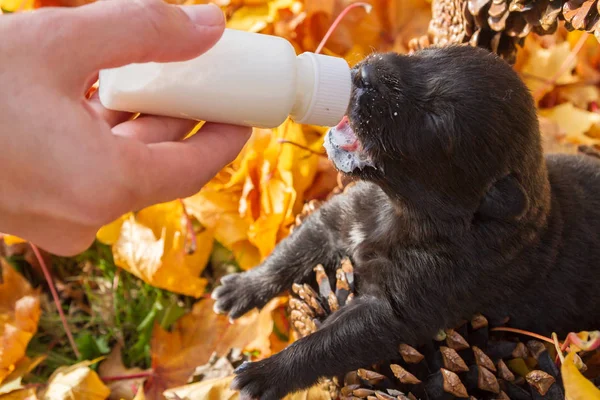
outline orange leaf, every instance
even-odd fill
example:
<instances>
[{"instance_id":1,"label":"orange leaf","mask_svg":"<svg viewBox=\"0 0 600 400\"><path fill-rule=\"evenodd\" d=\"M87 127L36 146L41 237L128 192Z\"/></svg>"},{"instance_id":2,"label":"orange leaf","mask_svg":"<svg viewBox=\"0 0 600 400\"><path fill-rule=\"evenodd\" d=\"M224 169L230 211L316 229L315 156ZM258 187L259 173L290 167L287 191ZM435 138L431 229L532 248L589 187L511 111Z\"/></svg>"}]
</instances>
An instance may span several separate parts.
<instances>
[{"instance_id":1,"label":"orange leaf","mask_svg":"<svg viewBox=\"0 0 600 400\"><path fill-rule=\"evenodd\" d=\"M204 299L195 304L192 311L178 320L171 333L163 330L159 325L155 325L151 345L153 374L145 384L146 399L162 399L162 393L167 389L185 384L197 366L204 364L208 361L213 352L222 355L232 347L243 348L252 342L261 343L266 339L262 337L270 335L269 330L265 331L271 311L280 303L277 298L267 304L260 312L253 310L231 324L226 316L215 314L213 310L214 301L210 299Z\"/></svg>"},{"instance_id":2,"label":"orange leaf","mask_svg":"<svg viewBox=\"0 0 600 400\"><path fill-rule=\"evenodd\" d=\"M52 400L67 399L78 399L101 400L107 399L110 394L110 390L105 386L96 373L88 366L99 360L81 362L71 366L58 368L50 377L47 386L41 396L44 399Z\"/></svg>"},{"instance_id":3,"label":"orange leaf","mask_svg":"<svg viewBox=\"0 0 600 400\"><path fill-rule=\"evenodd\" d=\"M129 214L120 227L120 235L113 245L113 253L115 264L150 284L173 292L198 297L204 294L207 281L199 276L208 262L214 243L212 230L208 229L196 234L197 250L191 255L186 253L185 244L188 233L184 217L183 208L179 200L167 203L160 204L141 210L136 216Z\"/></svg>"},{"instance_id":4,"label":"orange leaf","mask_svg":"<svg viewBox=\"0 0 600 400\"><path fill-rule=\"evenodd\" d=\"M123 365L121 353L121 346L117 345L111 352L107 359L100 364L98 368L98 374L102 379L106 377L125 376L145 372L139 368L134 368L128 369ZM107 385L111 393L109 397L110 400L133 400L138 392L143 383L144 378L135 378L133 379L125 379L108 382Z\"/></svg>"},{"instance_id":5,"label":"orange leaf","mask_svg":"<svg viewBox=\"0 0 600 400\"><path fill-rule=\"evenodd\" d=\"M33 290L27 281L4 260L0 258L0 264L2 268L4 281L0 286L0 383L15 369L15 364L24 357L27 345L36 332L41 312L40 308L39 289Z\"/></svg>"},{"instance_id":6,"label":"orange leaf","mask_svg":"<svg viewBox=\"0 0 600 400\"><path fill-rule=\"evenodd\" d=\"M533 94L538 92L542 94L547 93L553 89L553 85L548 85L546 81L554 80L554 84L562 84L575 82L579 79L571 73L572 70L575 66L577 62L573 59L564 69L563 64L565 60L569 55L571 51L571 47L568 42L563 42L555 45L549 48L545 48L531 39L528 43L530 44L530 53L522 68L522 73L525 74L523 79Z\"/></svg>"},{"instance_id":7,"label":"orange leaf","mask_svg":"<svg viewBox=\"0 0 600 400\"><path fill-rule=\"evenodd\" d=\"M586 135L594 125L600 125L600 114L580 109L575 107L570 103L564 103L550 109L539 110L539 114L544 117L556 122L560 128L561 132L566 135L566 140L576 144L593 144L600 143L600 140L591 137Z\"/></svg>"},{"instance_id":8,"label":"orange leaf","mask_svg":"<svg viewBox=\"0 0 600 400\"><path fill-rule=\"evenodd\" d=\"M27 241L23 239L16 236L5 234L1 236L3 237L2 238L6 244L7 245L9 246L17 244L26 243Z\"/></svg>"},{"instance_id":9,"label":"orange leaf","mask_svg":"<svg viewBox=\"0 0 600 400\"><path fill-rule=\"evenodd\" d=\"M11 392L0 396L0 400L38 400L36 389L34 388L30 388L28 389L23 389Z\"/></svg>"},{"instance_id":10,"label":"orange leaf","mask_svg":"<svg viewBox=\"0 0 600 400\"><path fill-rule=\"evenodd\" d=\"M222 378L217 378L208 380L171 389L165 392L166 399L189 400L238 400L240 397L239 392L229 389L234 376L229 376ZM314 387L285 396L282 400L331 400L330 394L319 385L315 385Z\"/></svg>"},{"instance_id":11,"label":"orange leaf","mask_svg":"<svg viewBox=\"0 0 600 400\"><path fill-rule=\"evenodd\" d=\"M34 369L47 358L44 354L31 359L26 356L22 358L15 364L15 368L5 379L0 388L0 394L6 394L25 388L22 384L22 378Z\"/></svg>"}]
</instances>

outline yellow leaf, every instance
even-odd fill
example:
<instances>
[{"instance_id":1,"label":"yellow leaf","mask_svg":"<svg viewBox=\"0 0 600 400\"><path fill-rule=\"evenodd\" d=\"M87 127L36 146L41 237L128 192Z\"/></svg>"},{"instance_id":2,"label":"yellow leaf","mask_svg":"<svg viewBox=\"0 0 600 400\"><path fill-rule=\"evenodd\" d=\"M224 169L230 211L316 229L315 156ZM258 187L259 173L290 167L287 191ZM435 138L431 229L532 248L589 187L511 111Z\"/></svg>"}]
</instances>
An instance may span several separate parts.
<instances>
[{"instance_id":1,"label":"yellow leaf","mask_svg":"<svg viewBox=\"0 0 600 400\"><path fill-rule=\"evenodd\" d=\"M217 378L170 389L164 392L164 396L169 400L238 400L240 397L239 392L229 389L234 376L228 376L223 378ZM331 400L330 394L319 386L314 386L312 388L288 395L282 400Z\"/></svg>"},{"instance_id":2,"label":"yellow leaf","mask_svg":"<svg viewBox=\"0 0 600 400\"><path fill-rule=\"evenodd\" d=\"M251 225L248 234L250 242L258 248L263 259L271 253L275 246L277 241L277 235L286 215L280 214L272 214L264 213L255 223ZM289 200L285 203L289 205Z\"/></svg>"},{"instance_id":3,"label":"yellow leaf","mask_svg":"<svg viewBox=\"0 0 600 400\"><path fill-rule=\"evenodd\" d=\"M256 338L245 346L245 349L252 352L257 351L259 352L261 358L269 356L273 353L271 339L274 328L274 313L283 306L287 305L287 299L284 297L279 297L272 300L269 304L270 312L263 312L259 313L256 323L256 327L257 333Z\"/></svg>"},{"instance_id":4,"label":"yellow leaf","mask_svg":"<svg viewBox=\"0 0 600 400\"><path fill-rule=\"evenodd\" d=\"M201 224L214 231L214 238L229 249L234 243L247 239L247 232L249 225L247 221L238 214L238 207L240 196L238 194L227 191L212 191L206 190L184 200L188 212L196 218Z\"/></svg>"},{"instance_id":5,"label":"yellow leaf","mask_svg":"<svg viewBox=\"0 0 600 400\"><path fill-rule=\"evenodd\" d=\"M260 32L266 27L268 23L272 22L272 18L269 14L269 8L267 4L257 6L244 6L237 10L227 22L227 27L233 29L254 32Z\"/></svg>"},{"instance_id":6,"label":"yellow leaf","mask_svg":"<svg viewBox=\"0 0 600 400\"><path fill-rule=\"evenodd\" d=\"M11 392L7 394L0 395L0 400L38 400L36 389L34 388L30 388L28 389L23 389Z\"/></svg>"},{"instance_id":7,"label":"yellow leaf","mask_svg":"<svg viewBox=\"0 0 600 400\"><path fill-rule=\"evenodd\" d=\"M522 67L522 72L525 74L523 78L530 90L535 93L542 89L545 94L553 89L553 85L547 85L545 81L553 80L557 84L563 84L575 82L579 79L571 73L577 62L576 58L570 61L563 68L563 64L571 52L571 45L567 42L563 42L549 48L542 47L539 43L531 41L530 55Z\"/></svg>"},{"instance_id":8,"label":"yellow leaf","mask_svg":"<svg viewBox=\"0 0 600 400\"><path fill-rule=\"evenodd\" d=\"M33 9L34 4L35 0L0 0L0 8L5 11L13 12L24 11Z\"/></svg>"},{"instance_id":9,"label":"yellow leaf","mask_svg":"<svg viewBox=\"0 0 600 400\"><path fill-rule=\"evenodd\" d=\"M27 241L19 237L11 235L5 234L6 235L2 235L2 238L7 245L13 245L22 243L26 243Z\"/></svg>"},{"instance_id":10,"label":"yellow leaf","mask_svg":"<svg viewBox=\"0 0 600 400\"><path fill-rule=\"evenodd\" d=\"M233 252L239 265L244 269L249 269L257 264L269 254L280 240L287 236L296 214L301 211L305 196L311 188L320 169L320 157L312 152L322 152L322 142L325 129L301 126L288 119L282 126L272 130L254 129L252 136L242 151L230 166L224 169L196 195L184 200L189 213L193 215L205 226L214 229L215 240Z\"/></svg>"},{"instance_id":11,"label":"yellow leaf","mask_svg":"<svg viewBox=\"0 0 600 400\"><path fill-rule=\"evenodd\" d=\"M576 353L572 352L566 356L561 368L561 372L565 390L565 394L566 400L600 400L600 390L594 386L592 382L585 378L575 366L574 359Z\"/></svg>"},{"instance_id":12,"label":"yellow leaf","mask_svg":"<svg viewBox=\"0 0 600 400\"><path fill-rule=\"evenodd\" d=\"M105 386L96 373L88 367L98 360L86 361L71 366L58 368L49 378L48 385L41 395L41 399L46 400L66 400L79 399L94 400L107 399L110 394L110 390Z\"/></svg>"},{"instance_id":13,"label":"yellow leaf","mask_svg":"<svg viewBox=\"0 0 600 400\"><path fill-rule=\"evenodd\" d=\"M272 355L279 352L298 339L294 335L295 331L291 326L287 313L288 309L288 302L289 298L285 298L286 302L282 301L279 306L272 311L272 333L269 338L270 344L270 351Z\"/></svg>"},{"instance_id":14,"label":"yellow leaf","mask_svg":"<svg viewBox=\"0 0 600 400\"><path fill-rule=\"evenodd\" d=\"M269 317L271 312L279 303L277 298L267 304L260 312L253 310L231 324L226 316L213 313L214 300L210 299L204 299L195 304L192 311L181 318L177 321L171 332L164 331L159 325L155 325L151 343L152 367L154 372L145 385L145 394L148 399L160 399L162 394L167 389L185 384L197 366L204 364L208 361L213 352L222 355L232 347L243 348L252 342L260 343L263 339L259 336L268 336L270 332L261 330L267 325L262 316L266 313Z\"/></svg>"},{"instance_id":15,"label":"yellow leaf","mask_svg":"<svg viewBox=\"0 0 600 400\"><path fill-rule=\"evenodd\" d=\"M146 400L144 389L143 385L142 387L141 385L138 389L137 393L133 400Z\"/></svg>"},{"instance_id":16,"label":"yellow leaf","mask_svg":"<svg viewBox=\"0 0 600 400\"><path fill-rule=\"evenodd\" d=\"M211 229L206 229L196 235L197 249L192 255L187 254L185 246L188 233L184 217L184 209L179 201L169 202L146 208L135 215L130 214L121 226L120 235L113 247L113 254L116 265L132 273L149 284L177 293L198 297L203 295L207 280L199 277L206 265L213 247L213 233Z\"/></svg>"},{"instance_id":17,"label":"yellow leaf","mask_svg":"<svg viewBox=\"0 0 600 400\"><path fill-rule=\"evenodd\" d=\"M97 232L96 237L99 241L107 245L114 245L119 238L121 230L123 223L133 215L132 213L126 213L120 217L116 220L104 226Z\"/></svg>"},{"instance_id":18,"label":"yellow leaf","mask_svg":"<svg viewBox=\"0 0 600 400\"><path fill-rule=\"evenodd\" d=\"M4 394L12 392L23 388L21 381L23 377L35 368L39 364L46 359L46 356L39 356L32 359L25 356L16 363L15 368L11 374L6 377L3 383L0 387L0 394Z\"/></svg>"},{"instance_id":19,"label":"yellow leaf","mask_svg":"<svg viewBox=\"0 0 600 400\"><path fill-rule=\"evenodd\" d=\"M0 264L2 268L4 281L0 286L0 382L4 381L15 369L15 364L25 356L26 347L33 336L37 331L38 322L41 313L40 308L39 290L33 290L27 281L4 260L0 258Z\"/></svg>"},{"instance_id":20,"label":"yellow leaf","mask_svg":"<svg viewBox=\"0 0 600 400\"><path fill-rule=\"evenodd\" d=\"M284 398L284 400L331 400L331 397L328 391L324 390L321 386L316 385L306 390L297 392L289 395Z\"/></svg>"},{"instance_id":21,"label":"yellow leaf","mask_svg":"<svg viewBox=\"0 0 600 400\"><path fill-rule=\"evenodd\" d=\"M564 103L553 108L549 109L540 110L540 115L556 122L565 135L567 140L579 144L592 144L599 143L600 141L592 138L585 135L594 125L600 123L600 114L586 111L575 107L570 103Z\"/></svg>"},{"instance_id":22,"label":"yellow leaf","mask_svg":"<svg viewBox=\"0 0 600 400\"><path fill-rule=\"evenodd\" d=\"M134 368L128 369L123 365L121 353L121 346L117 345L113 349L105 361L100 364L98 368L98 373L101 378L119 376L123 376L136 374L144 372L141 368ZM110 400L131 400L135 399L136 395L143 386L143 382L145 378L126 379L109 382L107 385L110 391Z\"/></svg>"},{"instance_id":23,"label":"yellow leaf","mask_svg":"<svg viewBox=\"0 0 600 400\"><path fill-rule=\"evenodd\" d=\"M169 400L236 400L240 398L239 393L229 388L233 379L232 375L224 378L216 378L167 390L164 393L165 398Z\"/></svg>"},{"instance_id":24,"label":"yellow leaf","mask_svg":"<svg viewBox=\"0 0 600 400\"><path fill-rule=\"evenodd\" d=\"M239 265L243 270L247 270L259 264L261 260L260 252L251 242L246 240L235 243L230 247Z\"/></svg>"},{"instance_id":25,"label":"yellow leaf","mask_svg":"<svg viewBox=\"0 0 600 400\"><path fill-rule=\"evenodd\" d=\"M293 0L278 0L274 1L268 0L244 0L242 6L236 9L227 21L227 27L233 29L254 32L261 32L276 21L278 10L291 7L294 2Z\"/></svg>"}]
</instances>

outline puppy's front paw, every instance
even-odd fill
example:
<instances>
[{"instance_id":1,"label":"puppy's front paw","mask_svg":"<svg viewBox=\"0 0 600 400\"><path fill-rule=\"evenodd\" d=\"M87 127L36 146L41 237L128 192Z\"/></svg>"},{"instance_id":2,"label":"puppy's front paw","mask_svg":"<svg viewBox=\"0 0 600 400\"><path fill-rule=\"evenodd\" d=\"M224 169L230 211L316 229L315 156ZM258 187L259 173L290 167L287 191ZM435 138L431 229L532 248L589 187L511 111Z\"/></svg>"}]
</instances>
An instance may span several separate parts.
<instances>
[{"instance_id":1,"label":"puppy's front paw","mask_svg":"<svg viewBox=\"0 0 600 400\"><path fill-rule=\"evenodd\" d=\"M240 396L242 400L278 400L286 396L286 385L285 381L278 377L282 370L277 371L273 357L256 362L246 362L239 366L234 372L236 375L232 383L231 388L240 392Z\"/></svg>"},{"instance_id":2,"label":"puppy's front paw","mask_svg":"<svg viewBox=\"0 0 600 400\"><path fill-rule=\"evenodd\" d=\"M226 276L221 279L221 286L217 287L212 293L211 297L215 300L214 309L215 313L224 314L229 313L230 319L237 319L252 309L257 307L259 308L266 305L260 294L261 288L257 285L256 278L250 276L246 273L234 273Z\"/></svg>"}]
</instances>

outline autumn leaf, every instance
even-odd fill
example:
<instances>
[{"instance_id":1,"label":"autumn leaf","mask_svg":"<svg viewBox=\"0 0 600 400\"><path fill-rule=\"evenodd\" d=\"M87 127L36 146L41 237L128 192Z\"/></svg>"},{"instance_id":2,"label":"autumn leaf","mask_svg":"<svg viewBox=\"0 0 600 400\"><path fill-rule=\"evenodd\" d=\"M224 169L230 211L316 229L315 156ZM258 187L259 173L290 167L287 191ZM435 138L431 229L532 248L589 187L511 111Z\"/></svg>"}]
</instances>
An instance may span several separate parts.
<instances>
[{"instance_id":1,"label":"autumn leaf","mask_svg":"<svg viewBox=\"0 0 600 400\"><path fill-rule=\"evenodd\" d=\"M124 222L129 219L132 214L128 213L123 215L116 220L100 228L96 234L96 238L101 242L107 245L114 245L118 240L120 236L122 227Z\"/></svg>"},{"instance_id":2,"label":"autumn leaf","mask_svg":"<svg viewBox=\"0 0 600 400\"><path fill-rule=\"evenodd\" d=\"M102 400L107 399L110 394L109 388L105 386L96 373L89 366L97 362L99 360L91 360L78 363L71 366L58 368L49 378L48 385L41 393L40 398L44 400L66 400L77 399Z\"/></svg>"},{"instance_id":3,"label":"autumn leaf","mask_svg":"<svg viewBox=\"0 0 600 400\"><path fill-rule=\"evenodd\" d=\"M32 359L26 356L22 358L16 363L15 368L5 379L0 388L0 394L5 394L9 393L23 389L22 380L23 377L30 372L46 359L46 355L42 355Z\"/></svg>"},{"instance_id":4,"label":"autumn leaf","mask_svg":"<svg viewBox=\"0 0 600 400\"><path fill-rule=\"evenodd\" d=\"M600 124L600 114L576 108L570 103L564 103L555 107L538 111L540 115L549 119L557 123L564 135L566 140L576 144L593 144L600 143L600 139L595 139L585 134L595 125Z\"/></svg>"},{"instance_id":5,"label":"autumn leaf","mask_svg":"<svg viewBox=\"0 0 600 400\"><path fill-rule=\"evenodd\" d=\"M35 0L0 0L0 10L7 12L16 12L30 10L34 7Z\"/></svg>"},{"instance_id":6,"label":"autumn leaf","mask_svg":"<svg viewBox=\"0 0 600 400\"><path fill-rule=\"evenodd\" d=\"M554 84L563 84L575 82L579 79L572 74L572 70L576 65L576 59L569 61L568 57L571 51L570 43L566 41L555 45L549 48L542 47L541 44L530 39L528 42L529 46L529 55L527 60L522 67L523 80L533 93L539 93L543 95L553 89L553 85L550 85L546 82L552 80Z\"/></svg>"},{"instance_id":7,"label":"autumn leaf","mask_svg":"<svg viewBox=\"0 0 600 400\"><path fill-rule=\"evenodd\" d=\"M561 366L561 373L564 384L566 400L600 400L600 389L596 388L593 383L584 377L575 365L574 359L576 352L570 352L565 358L565 359Z\"/></svg>"},{"instance_id":8,"label":"autumn leaf","mask_svg":"<svg viewBox=\"0 0 600 400\"><path fill-rule=\"evenodd\" d=\"M98 371L99 376L103 379L111 377L111 378L122 377L133 375L137 375L146 372L139 368L131 368L129 369L124 366L122 361L121 346L117 345L113 349L107 358L99 364ZM143 386L144 376L132 379L124 379L112 380L106 383L110 391L109 400L133 400Z\"/></svg>"},{"instance_id":9,"label":"autumn leaf","mask_svg":"<svg viewBox=\"0 0 600 400\"><path fill-rule=\"evenodd\" d=\"M235 400L240 398L239 393L229 388L233 379L232 375L224 378L216 378L167 390L164 393L165 398L169 400L224 400Z\"/></svg>"},{"instance_id":10,"label":"autumn leaf","mask_svg":"<svg viewBox=\"0 0 600 400\"><path fill-rule=\"evenodd\" d=\"M178 200L149 207L135 214L131 213L102 228L96 236L105 243L113 245L113 253L115 264L154 286L190 296L199 297L203 294L207 282L200 275L206 265L213 247L214 237L211 229L206 229L196 234L196 251L192 254L187 254L185 244L188 239L188 231L182 204ZM117 231L119 236L115 237Z\"/></svg>"},{"instance_id":11,"label":"autumn leaf","mask_svg":"<svg viewBox=\"0 0 600 400\"><path fill-rule=\"evenodd\" d=\"M600 331L582 331L577 333L572 332L567 335L567 340L570 344L571 351L592 351L598 349L600 346Z\"/></svg>"},{"instance_id":12,"label":"autumn leaf","mask_svg":"<svg viewBox=\"0 0 600 400\"><path fill-rule=\"evenodd\" d=\"M206 363L214 351L220 355L232 348L243 348L252 343L263 343L272 332L268 330L269 324L269 318L273 309L279 305L282 299L276 297L266 305L260 312L253 310L231 324L226 316L213 313L214 300L210 299L204 299L195 304L192 311L178 320L173 328L172 332L167 332L158 325L154 328L151 345L153 375L145 383L145 395L147 399L161 399L163 392L169 388L185 384L194 371L196 367Z\"/></svg>"},{"instance_id":13,"label":"autumn leaf","mask_svg":"<svg viewBox=\"0 0 600 400\"><path fill-rule=\"evenodd\" d=\"M15 364L25 356L26 347L33 336L37 331L38 322L41 314L40 307L39 290L33 290L28 282L11 266L0 258L0 263L3 273L3 281L0 285L0 382L4 381L15 369Z\"/></svg>"},{"instance_id":14,"label":"autumn leaf","mask_svg":"<svg viewBox=\"0 0 600 400\"><path fill-rule=\"evenodd\" d=\"M3 234L2 239L5 243L5 244L10 246L13 245L24 243L28 242L27 241L19 237L13 235Z\"/></svg>"},{"instance_id":15,"label":"autumn leaf","mask_svg":"<svg viewBox=\"0 0 600 400\"><path fill-rule=\"evenodd\" d=\"M296 214L300 211L305 198L305 193L309 191L318 171L320 157L313 153L322 151L323 129L305 127L288 120L283 125L273 130L255 129L250 139L242 151L230 166L222 171L197 194L184 200L187 209L202 225L214 230L215 239L234 253L236 259L243 269L251 268L270 253L278 242L288 235Z\"/></svg>"},{"instance_id":16,"label":"autumn leaf","mask_svg":"<svg viewBox=\"0 0 600 400\"><path fill-rule=\"evenodd\" d=\"M0 400L38 400L36 388L29 388L27 389L23 389L11 392L6 394L0 395Z\"/></svg>"},{"instance_id":17,"label":"autumn leaf","mask_svg":"<svg viewBox=\"0 0 600 400\"><path fill-rule=\"evenodd\" d=\"M239 392L229 389L234 376L229 376L224 378L217 378L183 386L175 388L165 391L164 395L166 399L171 400L238 400L240 397ZM330 394L318 385L311 388L287 395L283 400L331 400Z\"/></svg>"}]
</instances>

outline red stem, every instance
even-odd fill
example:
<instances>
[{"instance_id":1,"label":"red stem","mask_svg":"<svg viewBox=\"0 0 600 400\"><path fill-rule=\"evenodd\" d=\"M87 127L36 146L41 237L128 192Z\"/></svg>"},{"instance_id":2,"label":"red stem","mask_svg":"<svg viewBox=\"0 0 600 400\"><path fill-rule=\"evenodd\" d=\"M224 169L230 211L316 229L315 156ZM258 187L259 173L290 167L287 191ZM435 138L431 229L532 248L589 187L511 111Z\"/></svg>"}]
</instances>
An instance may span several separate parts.
<instances>
[{"instance_id":1,"label":"red stem","mask_svg":"<svg viewBox=\"0 0 600 400\"><path fill-rule=\"evenodd\" d=\"M154 372L152 371L145 371L147 372L142 372L134 374L126 375L111 376L107 377L101 377L101 380L105 382L128 380L142 378L146 378L152 376Z\"/></svg>"},{"instance_id":2,"label":"red stem","mask_svg":"<svg viewBox=\"0 0 600 400\"><path fill-rule=\"evenodd\" d=\"M52 295L65 331L68 337L71 346L78 360L81 356L68 325L66 318L63 312L61 303L53 281L52 277L40 252L36 245L29 243L40 265L51 292Z\"/></svg>"},{"instance_id":3,"label":"red stem","mask_svg":"<svg viewBox=\"0 0 600 400\"><path fill-rule=\"evenodd\" d=\"M491 331L503 331L516 333L525 335L533 337L543 341L545 341L551 344L554 344L554 341L551 339L546 337L532 332L526 331L520 329L505 327L498 327L496 328L492 328Z\"/></svg>"},{"instance_id":4,"label":"red stem","mask_svg":"<svg viewBox=\"0 0 600 400\"><path fill-rule=\"evenodd\" d=\"M348 12L354 8L359 7L363 7L369 14L373 6L371 4L362 2L358 2L349 5L342 11L334 21L328 30L320 43L315 51L316 54L319 54L322 50L325 44L335 29Z\"/></svg>"}]
</instances>

